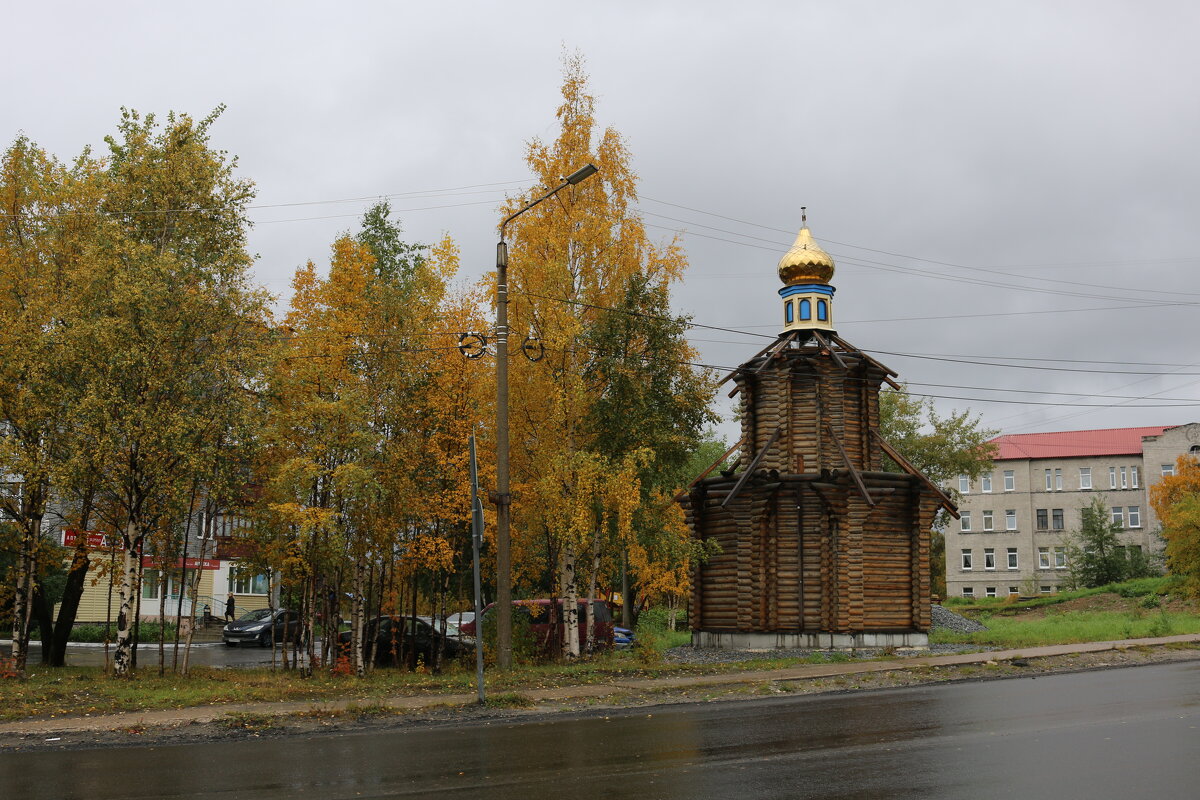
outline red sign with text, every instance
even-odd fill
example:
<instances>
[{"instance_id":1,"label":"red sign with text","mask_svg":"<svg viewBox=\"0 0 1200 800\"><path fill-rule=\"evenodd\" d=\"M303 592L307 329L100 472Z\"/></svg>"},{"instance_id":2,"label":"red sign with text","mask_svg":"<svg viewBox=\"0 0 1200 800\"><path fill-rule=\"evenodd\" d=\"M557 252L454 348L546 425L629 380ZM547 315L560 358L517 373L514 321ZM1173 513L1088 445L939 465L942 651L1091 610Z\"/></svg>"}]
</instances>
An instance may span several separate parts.
<instances>
[{"instance_id":1,"label":"red sign with text","mask_svg":"<svg viewBox=\"0 0 1200 800\"><path fill-rule=\"evenodd\" d=\"M76 547L81 535L86 535L86 546L94 549L102 549L116 546L117 542L116 537L108 537L104 532L88 531L84 532L77 529L63 529L62 534L62 546L72 548Z\"/></svg>"}]
</instances>

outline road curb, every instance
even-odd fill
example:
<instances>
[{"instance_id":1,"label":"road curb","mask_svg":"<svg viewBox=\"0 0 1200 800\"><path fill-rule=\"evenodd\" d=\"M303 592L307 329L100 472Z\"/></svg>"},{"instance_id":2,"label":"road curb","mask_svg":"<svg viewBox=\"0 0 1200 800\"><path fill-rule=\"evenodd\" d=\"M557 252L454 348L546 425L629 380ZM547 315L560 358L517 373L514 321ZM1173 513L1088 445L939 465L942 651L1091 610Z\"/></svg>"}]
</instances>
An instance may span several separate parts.
<instances>
[{"instance_id":1,"label":"road curb","mask_svg":"<svg viewBox=\"0 0 1200 800\"><path fill-rule=\"evenodd\" d=\"M781 669L707 675L620 680L516 692L533 703L540 703L603 697L630 691L659 691L709 686L768 683L912 669L918 667L953 666L1166 645L1180 643L1200 643L1200 633L1161 637L1034 647L937 656L917 656L891 660L799 665ZM92 731L135 730L151 727L171 727L212 722L233 714L285 715L304 712L329 713L343 711L368 703L401 711L412 711L446 706L458 707L476 704L476 694L417 695L371 699L358 698L316 701L292 701L219 705L188 708L43 718L0 723L0 735L28 735Z\"/></svg>"}]
</instances>

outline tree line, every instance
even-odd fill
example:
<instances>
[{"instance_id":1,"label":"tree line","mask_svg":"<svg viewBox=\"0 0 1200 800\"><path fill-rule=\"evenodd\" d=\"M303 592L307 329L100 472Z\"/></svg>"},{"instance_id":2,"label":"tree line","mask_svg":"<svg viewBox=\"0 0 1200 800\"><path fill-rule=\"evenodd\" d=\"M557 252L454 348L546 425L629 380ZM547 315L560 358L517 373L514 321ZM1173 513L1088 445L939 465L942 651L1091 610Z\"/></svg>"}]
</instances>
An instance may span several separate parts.
<instances>
[{"instance_id":1,"label":"tree line","mask_svg":"<svg viewBox=\"0 0 1200 800\"><path fill-rule=\"evenodd\" d=\"M117 542L112 574L119 598L112 671L123 676L133 671L133 632L143 553L178 554L185 536L208 533L217 520L236 518L247 567L265 573L300 619L298 668L335 665L340 616L350 615L349 669L360 674L370 666L369 617L446 611L469 594L468 437L489 451L495 399L489 352L492 283L457 280L458 252L449 236L432 245L407 243L385 202L368 209L359 226L332 242L328 271L311 261L296 271L285 311L253 281L246 237L254 186L209 138L221 108L206 117L142 115L125 109L102 157L88 149L66 164L22 136L5 151L0 174L0 458L4 600L14 622L13 665L24 670L31 627L41 628L44 660L59 663L90 570L103 569L82 536L66 559L48 525L109 532ZM683 336L688 322L670 311L670 288L687 266L680 247L652 243L632 208L637 182L620 134L597 128L580 61L567 62L556 140L528 144L527 164L547 187L582 163L596 163L601 173L512 226L512 331L527 346L511 354L514 575L522 595L589 598L625 585L626 596L683 597L695 551L671 497L704 444L712 385ZM567 638L564 656L579 656L593 643ZM485 458L480 470L485 489L494 468ZM164 589L173 569L165 564L156 576ZM61 600L58 619L49 620L53 599Z\"/></svg>"}]
</instances>

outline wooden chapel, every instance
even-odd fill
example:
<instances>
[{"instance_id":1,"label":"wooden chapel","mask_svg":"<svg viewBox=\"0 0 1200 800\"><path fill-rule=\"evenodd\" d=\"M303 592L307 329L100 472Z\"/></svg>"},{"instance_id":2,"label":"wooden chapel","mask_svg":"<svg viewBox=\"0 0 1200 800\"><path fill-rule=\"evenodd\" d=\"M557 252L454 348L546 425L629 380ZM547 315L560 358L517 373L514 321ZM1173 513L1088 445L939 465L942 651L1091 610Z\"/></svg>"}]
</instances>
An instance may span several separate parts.
<instances>
[{"instance_id":1,"label":"wooden chapel","mask_svg":"<svg viewBox=\"0 0 1200 800\"><path fill-rule=\"evenodd\" d=\"M930 529L939 507L956 513L952 501L883 440L879 433L879 391L884 382L896 388L895 373L839 336L833 325L834 261L814 240L805 221L792 247L779 262L784 326L776 340L726 377L740 401L742 438L734 468L697 481L681 499L693 536L718 543L720 553L695 567L689 617L695 646L750 648L927 646L930 621ZM883 471L885 455L904 472Z\"/></svg>"}]
</instances>

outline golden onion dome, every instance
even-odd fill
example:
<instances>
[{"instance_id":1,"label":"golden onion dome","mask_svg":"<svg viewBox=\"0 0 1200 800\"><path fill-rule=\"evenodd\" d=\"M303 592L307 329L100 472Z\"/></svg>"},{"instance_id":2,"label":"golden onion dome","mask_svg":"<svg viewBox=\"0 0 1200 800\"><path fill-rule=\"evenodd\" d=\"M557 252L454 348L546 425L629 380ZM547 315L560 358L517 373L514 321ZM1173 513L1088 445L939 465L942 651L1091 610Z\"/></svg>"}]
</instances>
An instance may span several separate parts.
<instances>
[{"instance_id":1,"label":"golden onion dome","mask_svg":"<svg viewBox=\"0 0 1200 800\"><path fill-rule=\"evenodd\" d=\"M827 284L833 276L835 269L834 261L815 241L808 227L804 224L791 247L778 263L778 273L781 280L785 285L794 285L810 283L818 283Z\"/></svg>"}]
</instances>

